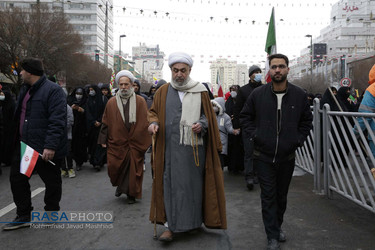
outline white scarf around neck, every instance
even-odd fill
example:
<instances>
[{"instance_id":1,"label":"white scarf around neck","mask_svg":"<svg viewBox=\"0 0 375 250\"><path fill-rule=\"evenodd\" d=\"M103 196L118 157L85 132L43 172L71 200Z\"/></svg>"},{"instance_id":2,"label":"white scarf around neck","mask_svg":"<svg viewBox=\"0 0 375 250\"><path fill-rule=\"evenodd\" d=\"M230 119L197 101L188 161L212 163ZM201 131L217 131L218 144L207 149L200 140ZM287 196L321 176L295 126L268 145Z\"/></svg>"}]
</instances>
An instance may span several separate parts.
<instances>
[{"instance_id":1,"label":"white scarf around neck","mask_svg":"<svg viewBox=\"0 0 375 250\"><path fill-rule=\"evenodd\" d=\"M126 100L129 102L129 123L135 123L136 121L136 95L133 91L132 95ZM125 124L124 108L122 99L120 91L119 89L115 97L116 98L116 102L120 112L122 118Z\"/></svg>"},{"instance_id":2,"label":"white scarf around neck","mask_svg":"<svg viewBox=\"0 0 375 250\"><path fill-rule=\"evenodd\" d=\"M192 145L192 138L195 145L203 145L203 141L202 137L198 137L198 141L195 143L195 137L193 138L194 133L192 130L192 125L198 121L199 121L201 114L201 92L207 91L204 85L200 83L193 80L189 77L187 80L187 83L182 86L179 85L172 80L170 85L175 89L182 92L186 92L186 93L182 101L182 111L180 123L180 144L187 145Z\"/></svg>"}]
</instances>

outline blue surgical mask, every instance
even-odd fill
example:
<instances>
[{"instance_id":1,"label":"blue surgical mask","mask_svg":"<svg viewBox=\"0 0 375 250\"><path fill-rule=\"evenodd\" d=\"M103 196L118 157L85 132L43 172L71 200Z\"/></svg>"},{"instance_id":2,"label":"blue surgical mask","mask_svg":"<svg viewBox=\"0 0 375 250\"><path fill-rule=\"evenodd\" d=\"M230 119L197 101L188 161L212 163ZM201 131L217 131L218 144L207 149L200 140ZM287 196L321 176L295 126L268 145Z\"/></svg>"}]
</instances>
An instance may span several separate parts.
<instances>
[{"instance_id":1,"label":"blue surgical mask","mask_svg":"<svg viewBox=\"0 0 375 250\"><path fill-rule=\"evenodd\" d=\"M255 74L255 76L254 81L259 82L261 82L262 78L262 74L260 73L259 73Z\"/></svg>"}]
</instances>

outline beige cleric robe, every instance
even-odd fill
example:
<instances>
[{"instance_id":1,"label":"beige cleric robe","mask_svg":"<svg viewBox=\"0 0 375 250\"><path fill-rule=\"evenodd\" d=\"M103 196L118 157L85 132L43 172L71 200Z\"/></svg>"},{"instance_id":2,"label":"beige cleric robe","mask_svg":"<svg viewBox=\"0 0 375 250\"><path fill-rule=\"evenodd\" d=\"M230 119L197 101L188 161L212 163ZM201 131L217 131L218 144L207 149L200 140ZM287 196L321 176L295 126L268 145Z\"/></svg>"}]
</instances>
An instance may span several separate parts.
<instances>
[{"instance_id":1,"label":"beige cleric robe","mask_svg":"<svg viewBox=\"0 0 375 250\"><path fill-rule=\"evenodd\" d=\"M221 142L215 114L214 112L207 92L202 92L202 105L204 113L208 121L208 127L207 132L208 138L207 142L205 168L203 198L203 221L206 227L211 228L226 229L227 225L226 218L226 211L223 176L218 152L221 152ZM166 100L169 84L165 84L155 93L153 103L149 113L149 123L156 122L159 124L159 129L155 139L155 147L153 147L153 158L152 165L155 176L152 189L152 194L150 214L149 218L152 223L156 219L157 223L162 224L166 222L166 216L164 204L163 189L164 158L165 150L165 110Z\"/></svg>"},{"instance_id":2,"label":"beige cleric robe","mask_svg":"<svg viewBox=\"0 0 375 250\"><path fill-rule=\"evenodd\" d=\"M103 124L101 133L98 140L98 144L107 144L107 155L108 175L113 186L119 186L125 178L121 173L127 162L130 162L129 171L129 195L139 199L142 195L143 168L144 160L144 155L146 151L151 144L151 137L148 132L147 111L147 106L143 97L136 95L136 123L131 125L130 130L127 129L121 116L120 111L117 105L115 97L110 99L107 104L103 115L102 122ZM107 132L102 133L105 127L107 127Z\"/></svg>"}]
</instances>

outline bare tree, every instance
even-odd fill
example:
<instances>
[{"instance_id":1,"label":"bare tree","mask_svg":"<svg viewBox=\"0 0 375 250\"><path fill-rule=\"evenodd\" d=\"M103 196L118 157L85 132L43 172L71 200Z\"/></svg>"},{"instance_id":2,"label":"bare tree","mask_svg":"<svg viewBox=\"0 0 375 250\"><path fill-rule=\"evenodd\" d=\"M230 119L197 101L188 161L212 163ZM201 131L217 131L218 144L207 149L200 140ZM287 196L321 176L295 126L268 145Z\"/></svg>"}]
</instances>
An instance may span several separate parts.
<instances>
[{"instance_id":1,"label":"bare tree","mask_svg":"<svg viewBox=\"0 0 375 250\"><path fill-rule=\"evenodd\" d=\"M17 89L22 81L19 77L20 69L19 61L27 57L37 57L43 60L46 74L53 75L60 71L64 70L66 65L70 63L75 52L79 51L83 45L82 40L79 34L75 33L73 28L67 19L63 12L51 12L46 5L38 4L30 9L22 9L16 8L0 10L0 59L0 71L12 80L12 76L17 75L13 80ZM16 74L14 74L12 67L13 65Z\"/></svg>"},{"instance_id":2,"label":"bare tree","mask_svg":"<svg viewBox=\"0 0 375 250\"><path fill-rule=\"evenodd\" d=\"M102 64L96 61L92 61L89 56L81 54L74 54L70 62L66 66L66 86L69 92L73 89L77 87L82 87L88 84L96 84L101 82L108 84L110 80L111 74L111 70L106 67Z\"/></svg>"},{"instance_id":3,"label":"bare tree","mask_svg":"<svg viewBox=\"0 0 375 250\"><path fill-rule=\"evenodd\" d=\"M301 78L293 81L294 84L306 90L308 92L306 93L318 94L318 93L322 94L330 84L329 83L327 78L326 80L324 76L321 72L320 74L313 74L313 79L310 78L310 75L305 75Z\"/></svg>"},{"instance_id":4,"label":"bare tree","mask_svg":"<svg viewBox=\"0 0 375 250\"><path fill-rule=\"evenodd\" d=\"M369 86L368 82L369 78L369 72L372 67L375 63L375 59L374 57L370 57L370 58L354 61L350 63L350 76L352 80L352 86L357 89L358 89L360 95Z\"/></svg>"}]
</instances>

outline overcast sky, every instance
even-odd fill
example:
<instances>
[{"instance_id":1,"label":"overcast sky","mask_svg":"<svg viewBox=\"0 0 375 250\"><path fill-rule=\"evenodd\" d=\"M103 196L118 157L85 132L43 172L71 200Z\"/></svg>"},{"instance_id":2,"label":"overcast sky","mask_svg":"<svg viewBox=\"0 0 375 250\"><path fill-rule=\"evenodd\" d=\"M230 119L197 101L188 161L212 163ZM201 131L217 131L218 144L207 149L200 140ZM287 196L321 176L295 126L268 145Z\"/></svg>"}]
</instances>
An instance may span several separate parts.
<instances>
[{"instance_id":1,"label":"overcast sky","mask_svg":"<svg viewBox=\"0 0 375 250\"><path fill-rule=\"evenodd\" d=\"M224 0L142 0L133 1L114 0L114 46L117 51L119 47L119 36L125 34L127 38L122 38L122 51L131 55L131 48L140 44L153 45L159 44L160 48L167 56L171 53L177 51L183 51L194 56L194 64L191 77L199 81L211 81L210 76L209 62L218 58L226 58L230 60L235 60L239 63L250 65L257 64L263 67L266 56L264 50L268 27L266 23L270 18L272 7L275 7L275 13L277 44L277 52L285 54L291 59L299 56L302 49L310 45L310 38L306 38L305 34L312 34L313 38L319 36L321 29L329 25L331 6L338 0L285 0L281 1L273 0L258 1ZM170 73L166 62L164 62L164 78L170 81Z\"/></svg>"}]
</instances>

